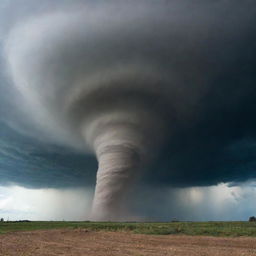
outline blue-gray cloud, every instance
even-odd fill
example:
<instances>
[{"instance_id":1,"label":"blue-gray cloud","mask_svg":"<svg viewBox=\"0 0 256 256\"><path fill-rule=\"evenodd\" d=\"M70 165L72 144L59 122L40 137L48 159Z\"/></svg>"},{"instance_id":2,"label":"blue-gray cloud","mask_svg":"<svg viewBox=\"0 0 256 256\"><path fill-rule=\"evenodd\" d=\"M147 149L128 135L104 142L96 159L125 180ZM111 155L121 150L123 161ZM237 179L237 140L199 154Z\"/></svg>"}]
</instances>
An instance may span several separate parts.
<instances>
[{"instance_id":1,"label":"blue-gray cloud","mask_svg":"<svg viewBox=\"0 0 256 256\"><path fill-rule=\"evenodd\" d=\"M1 122L0 143L0 152L1 156L0 161L0 181L1 185L19 184L27 187L42 188L54 188L92 186L95 182L95 175L97 167L96 160L95 158L77 152L73 152L65 148L62 148L55 145L48 145L40 143L37 141L19 134L2 123Z\"/></svg>"}]
</instances>

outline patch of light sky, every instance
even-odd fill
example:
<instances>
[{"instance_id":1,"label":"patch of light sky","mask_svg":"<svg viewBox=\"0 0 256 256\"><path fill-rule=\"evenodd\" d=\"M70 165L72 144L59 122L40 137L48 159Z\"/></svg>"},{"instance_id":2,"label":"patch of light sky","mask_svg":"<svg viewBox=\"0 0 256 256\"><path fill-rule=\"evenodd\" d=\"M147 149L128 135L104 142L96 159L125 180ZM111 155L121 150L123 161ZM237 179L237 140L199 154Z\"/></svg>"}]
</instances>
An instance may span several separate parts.
<instances>
[{"instance_id":1,"label":"patch of light sky","mask_svg":"<svg viewBox=\"0 0 256 256\"><path fill-rule=\"evenodd\" d=\"M249 216L256 215L256 206L255 202L256 196L256 190L255 181L234 186L222 183L216 186L204 187L197 187L174 189L157 190L152 189L143 195L152 198L145 200L144 208L145 212L149 213L149 216L139 216L140 221L144 217L153 220L170 220L178 215L181 220L202 221L221 220L225 221L230 220L247 220ZM29 219L30 220L87 220L90 214L91 203L93 195L93 189L30 189L17 186L10 186L8 187L0 187L0 217L11 220ZM157 204L153 201L159 201L161 196L163 204L158 210ZM158 219L153 218L158 215ZM164 191L165 197L162 197Z\"/></svg>"}]
</instances>

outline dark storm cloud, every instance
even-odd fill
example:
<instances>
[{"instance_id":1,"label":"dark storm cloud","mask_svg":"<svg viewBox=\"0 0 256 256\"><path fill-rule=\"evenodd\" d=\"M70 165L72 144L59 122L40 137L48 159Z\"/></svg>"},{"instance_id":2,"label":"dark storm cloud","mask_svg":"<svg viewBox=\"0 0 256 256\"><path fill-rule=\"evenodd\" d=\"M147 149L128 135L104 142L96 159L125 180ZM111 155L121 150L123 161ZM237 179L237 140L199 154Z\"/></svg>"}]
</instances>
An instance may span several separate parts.
<instances>
[{"instance_id":1,"label":"dark storm cloud","mask_svg":"<svg viewBox=\"0 0 256 256\"><path fill-rule=\"evenodd\" d=\"M167 120L168 133L164 147L155 162L141 180L154 185L192 186L199 185L211 185L220 182L239 182L256 177L256 141L256 105L255 101L256 91L256 4L252 1L165 1L158 4L144 1L139 7L150 10L141 12L146 16L141 16L141 20L125 32L121 30L116 33L103 35L103 40L89 42L88 47L98 49L97 55L93 55L93 50L88 54L92 58L96 58L94 65L106 66L118 57L143 59L149 65L160 67L163 78L163 88L168 88L165 93L147 90L143 87L139 90L133 88L118 91L115 84L109 91L90 95L94 102L86 101L86 94L70 111L78 110L78 117L74 115L75 120L79 120L80 109L93 107L96 99L99 105L95 112L105 108L102 96L106 95L109 100L105 103L108 107L120 95L126 99L118 104L122 106L128 101L140 106L141 102L148 108L157 109ZM15 182L28 186L49 187L78 186L95 183L96 164L93 157L55 146L50 146L39 136L39 141L17 134L5 125L1 125L1 154L0 167L1 183ZM10 83L3 74L0 87L1 93L1 119L18 130L34 130L17 113L20 102L10 103L13 91L8 87ZM26 1L25 10L19 11L11 0L9 10L19 20L23 20L26 13L35 11L35 15L44 14L62 5L58 3L53 5L46 2L42 4ZM78 45L75 55L66 57L73 63L73 58L83 58L83 48ZM127 15L135 8L130 0ZM13 24L6 16L5 24L12 28ZM66 4L65 10L71 8L71 4ZM17 105L9 111L8 106ZM162 12L162 5L167 9ZM149 81L150 75L144 80ZM65 50L68 45L62 45ZM165 18L160 17L163 12ZM100 59L101 54L105 59ZM166 15L170 11L170 16Z\"/></svg>"},{"instance_id":2,"label":"dark storm cloud","mask_svg":"<svg viewBox=\"0 0 256 256\"><path fill-rule=\"evenodd\" d=\"M0 161L0 185L9 185L16 184L32 188L55 188L93 186L95 183L95 175L97 167L96 161L93 157L73 152L67 149L58 147L53 145L46 145L27 137L22 136L2 123L1 122L0 141L0 152L1 156Z\"/></svg>"}]
</instances>

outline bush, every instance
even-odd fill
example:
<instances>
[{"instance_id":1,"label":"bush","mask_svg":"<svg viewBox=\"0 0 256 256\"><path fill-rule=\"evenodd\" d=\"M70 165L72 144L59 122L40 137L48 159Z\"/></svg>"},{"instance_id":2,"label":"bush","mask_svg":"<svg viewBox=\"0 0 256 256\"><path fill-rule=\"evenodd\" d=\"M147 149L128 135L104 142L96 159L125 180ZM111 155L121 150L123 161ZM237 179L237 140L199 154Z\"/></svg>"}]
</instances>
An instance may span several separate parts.
<instances>
[{"instance_id":1,"label":"bush","mask_svg":"<svg viewBox=\"0 0 256 256\"><path fill-rule=\"evenodd\" d=\"M254 216L253 216L249 218L249 222L256 222L256 217Z\"/></svg>"},{"instance_id":2,"label":"bush","mask_svg":"<svg viewBox=\"0 0 256 256\"><path fill-rule=\"evenodd\" d=\"M1 217L0 222L4 222L4 218L2 218Z\"/></svg>"}]
</instances>

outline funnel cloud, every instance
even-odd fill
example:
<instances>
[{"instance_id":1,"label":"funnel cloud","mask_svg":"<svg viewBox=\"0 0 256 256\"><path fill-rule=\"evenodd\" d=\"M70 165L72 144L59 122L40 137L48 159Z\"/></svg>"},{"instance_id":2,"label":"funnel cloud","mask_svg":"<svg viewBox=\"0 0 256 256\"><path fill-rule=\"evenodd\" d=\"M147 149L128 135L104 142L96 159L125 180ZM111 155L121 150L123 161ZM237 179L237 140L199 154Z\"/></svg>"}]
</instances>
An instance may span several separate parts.
<instances>
[{"instance_id":1,"label":"funnel cloud","mask_svg":"<svg viewBox=\"0 0 256 256\"><path fill-rule=\"evenodd\" d=\"M27 17L21 17L6 33L4 43L4 61L8 78L12 88L12 101L18 102L19 109L10 124L22 134L47 144L53 144L70 149L86 157L91 155L96 157L98 164L95 193L92 208L91 218L95 220L116 220L124 214L134 185L146 176L154 183L154 180L163 184L173 182L175 186L185 186L198 182L213 184L240 180L237 170L226 173L219 166L227 166L229 152L237 153L235 147L244 139L250 138L250 143L255 139L255 74L253 70L256 49L255 44L256 5L251 1L216 1L174 1L142 1L139 5L132 1L113 1L92 3L88 1L71 4L58 4L53 8L46 8L42 11L31 12ZM244 179L253 177L248 171ZM183 181L177 178L179 172ZM207 166L207 171L202 171Z\"/></svg>"},{"instance_id":2,"label":"funnel cloud","mask_svg":"<svg viewBox=\"0 0 256 256\"><path fill-rule=\"evenodd\" d=\"M160 146L167 122L164 117L164 111L162 99L154 99L159 90L165 90L164 83L161 73L156 71L143 59L126 58L129 51L123 48L124 38L110 43L106 46L99 42L97 47L93 41L98 37L108 41L113 37L112 33L121 36L120 15L111 17L113 10L106 10L105 14L95 12L94 17L86 10L67 13L54 13L31 19L16 27L11 31L6 43L6 56L10 69L10 74L18 91L24 99L24 106L29 113L29 117L42 131L58 138L58 142L95 153L98 160L99 169L98 170L92 216L98 219L110 219L115 216L128 189L133 181ZM115 43L121 47L109 53L107 48L112 48ZM104 59L108 59L108 63L104 63ZM55 24L54 28L51 24Z\"/></svg>"}]
</instances>

